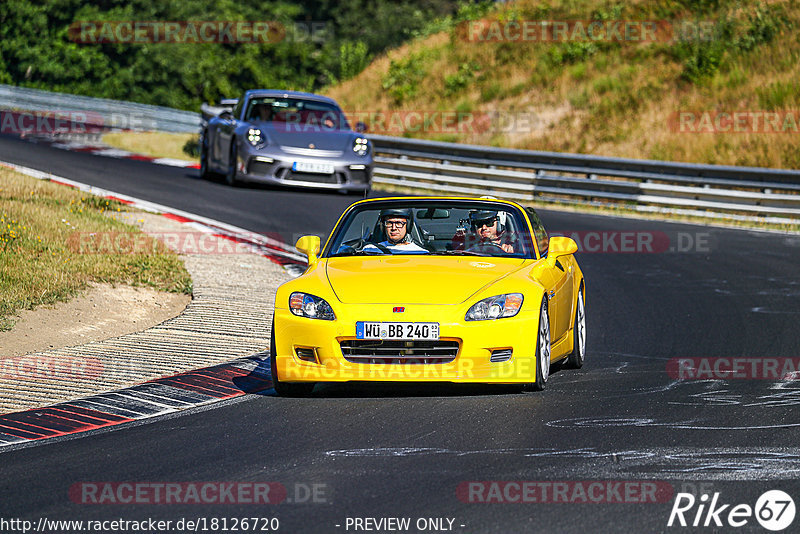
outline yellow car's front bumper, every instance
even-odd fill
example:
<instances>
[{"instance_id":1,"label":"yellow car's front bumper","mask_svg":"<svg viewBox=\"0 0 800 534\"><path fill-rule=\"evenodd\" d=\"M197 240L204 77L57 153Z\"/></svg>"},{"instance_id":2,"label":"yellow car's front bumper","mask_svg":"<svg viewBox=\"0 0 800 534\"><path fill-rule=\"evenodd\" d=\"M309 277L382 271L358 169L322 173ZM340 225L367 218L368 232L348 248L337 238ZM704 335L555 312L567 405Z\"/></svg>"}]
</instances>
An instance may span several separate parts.
<instances>
[{"instance_id":1,"label":"yellow car's front bumper","mask_svg":"<svg viewBox=\"0 0 800 534\"><path fill-rule=\"evenodd\" d=\"M504 383L533 383L536 376L536 336L539 314L536 308L531 312L522 311L515 317L483 321L465 321L462 306L456 312L452 306L418 305L408 307L403 315L387 312L387 305L354 305L334 321L321 320L295 316L287 309L275 309L276 371L282 382L402 381L425 382ZM458 351L455 359L447 363L358 363L346 360L341 347L342 342L356 339L356 321L439 322L441 341L458 341ZM494 351L511 350L511 357L507 361L493 362L490 359ZM311 354L314 362L299 358L298 349L307 359Z\"/></svg>"}]
</instances>

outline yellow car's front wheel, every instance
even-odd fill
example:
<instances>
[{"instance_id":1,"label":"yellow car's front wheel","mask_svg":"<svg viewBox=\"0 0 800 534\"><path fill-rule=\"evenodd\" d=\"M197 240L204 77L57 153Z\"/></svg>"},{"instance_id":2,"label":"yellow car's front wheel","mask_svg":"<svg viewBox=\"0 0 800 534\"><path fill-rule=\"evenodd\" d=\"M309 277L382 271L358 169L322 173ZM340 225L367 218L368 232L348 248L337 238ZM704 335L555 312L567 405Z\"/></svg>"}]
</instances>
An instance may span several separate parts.
<instances>
[{"instance_id":1,"label":"yellow car's front wheel","mask_svg":"<svg viewBox=\"0 0 800 534\"><path fill-rule=\"evenodd\" d=\"M540 309L540 315L538 323L536 348L535 355L535 382L529 384L528 389L535 391L542 391L545 387L550 371L551 342L550 337L549 319L547 309L546 296L542 301Z\"/></svg>"}]
</instances>

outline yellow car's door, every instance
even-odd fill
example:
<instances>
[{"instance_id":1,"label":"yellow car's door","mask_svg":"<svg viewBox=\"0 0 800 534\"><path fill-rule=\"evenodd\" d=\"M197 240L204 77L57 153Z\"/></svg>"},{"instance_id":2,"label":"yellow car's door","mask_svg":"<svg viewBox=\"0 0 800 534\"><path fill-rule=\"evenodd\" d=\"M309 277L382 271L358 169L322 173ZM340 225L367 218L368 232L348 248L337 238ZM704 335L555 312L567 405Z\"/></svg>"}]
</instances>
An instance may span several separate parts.
<instances>
[{"instance_id":1,"label":"yellow car's door","mask_svg":"<svg viewBox=\"0 0 800 534\"><path fill-rule=\"evenodd\" d=\"M574 300L573 289L573 275L572 273L574 260L572 256L565 256L557 259L552 270L554 277L554 286L555 296L550 300L555 302L554 310L551 310L551 315L555 314L555 323L553 331L552 340L554 343L562 338L568 331L571 318L573 314L573 304Z\"/></svg>"}]
</instances>

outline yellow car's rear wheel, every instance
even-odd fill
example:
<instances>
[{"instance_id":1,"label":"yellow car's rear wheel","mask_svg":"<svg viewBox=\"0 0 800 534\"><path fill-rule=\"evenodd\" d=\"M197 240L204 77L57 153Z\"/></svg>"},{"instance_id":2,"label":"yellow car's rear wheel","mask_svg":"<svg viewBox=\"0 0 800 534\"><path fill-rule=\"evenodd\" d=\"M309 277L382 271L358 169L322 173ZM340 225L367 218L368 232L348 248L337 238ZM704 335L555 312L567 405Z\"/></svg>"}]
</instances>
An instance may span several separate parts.
<instances>
[{"instance_id":1,"label":"yellow car's rear wheel","mask_svg":"<svg viewBox=\"0 0 800 534\"><path fill-rule=\"evenodd\" d=\"M586 343L585 310L583 300L583 292L579 291L576 304L575 320L573 330L573 351L569 355L566 362L566 367L576 369L581 368L584 363Z\"/></svg>"},{"instance_id":2,"label":"yellow car's rear wheel","mask_svg":"<svg viewBox=\"0 0 800 534\"><path fill-rule=\"evenodd\" d=\"M270 345L270 368L273 387L279 396L292 397L302 397L310 395L315 385L313 382L309 383L304 382L298 383L292 383L282 382L279 377L276 361L276 346L274 330L274 322L273 322Z\"/></svg>"}]
</instances>

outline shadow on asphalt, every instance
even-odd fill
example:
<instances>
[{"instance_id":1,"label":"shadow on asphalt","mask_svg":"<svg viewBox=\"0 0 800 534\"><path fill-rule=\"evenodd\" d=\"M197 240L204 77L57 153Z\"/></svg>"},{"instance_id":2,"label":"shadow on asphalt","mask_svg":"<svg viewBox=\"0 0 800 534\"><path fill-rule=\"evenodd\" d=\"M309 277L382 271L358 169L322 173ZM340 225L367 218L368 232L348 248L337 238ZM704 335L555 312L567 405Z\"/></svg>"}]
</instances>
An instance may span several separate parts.
<instances>
[{"instance_id":1,"label":"shadow on asphalt","mask_svg":"<svg viewBox=\"0 0 800 534\"><path fill-rule=\"evenodd\" d=\"M343 383L318 383L309 398L382 398L482 396L512 395L525 394L536 395L536 392L525 392L520 384L457 384L450 382L371 382L354 381ZM253 388L253 384L262 384L267 381L271 384L270 358L265 358L258 361L257 367L247 375L233 380L247 393L269 396L278 396L272 387ZM552 364L551 375L560 372L561 364Z\"/></svg>"}]
</instances>

